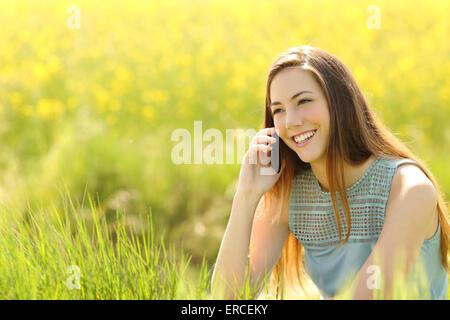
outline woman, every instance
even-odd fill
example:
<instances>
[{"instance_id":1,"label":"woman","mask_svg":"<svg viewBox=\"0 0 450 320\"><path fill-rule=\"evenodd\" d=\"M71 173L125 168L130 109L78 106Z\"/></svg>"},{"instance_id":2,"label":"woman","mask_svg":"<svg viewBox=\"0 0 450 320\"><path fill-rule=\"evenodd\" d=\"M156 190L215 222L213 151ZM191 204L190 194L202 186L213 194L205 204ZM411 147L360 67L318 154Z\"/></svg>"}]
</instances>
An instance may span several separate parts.
<instances>
[{"instance_id":1,"label":"woman","mask_svg":"<svg viewBox=\"0 0 450 320\"><path fill-rule=\"evenodd\" d=\"M213 275L213 288L217 283L227 298L237 298L246 278L250 280L249 287L258 293L270 270L280 289L282 281L287 285L302 284L306 273L319 289L321 296L328 299L338 298L346 292L352 299L395 298L394 283L399 283L415 290L419 298L446 299L448 284L448 258L450 228L445 205L436 181L430 172L413 153L399 141L377 120L348 68L335 56L318 48L303 46L289 49L277 58L268 72L264 128L254 137L244 158L228 224L219 252ZM267 166L275 132L280 136L281 173L261 174L261 169ZM252 162L257 155L259 162Z\"/></svg>"}]
</instances>

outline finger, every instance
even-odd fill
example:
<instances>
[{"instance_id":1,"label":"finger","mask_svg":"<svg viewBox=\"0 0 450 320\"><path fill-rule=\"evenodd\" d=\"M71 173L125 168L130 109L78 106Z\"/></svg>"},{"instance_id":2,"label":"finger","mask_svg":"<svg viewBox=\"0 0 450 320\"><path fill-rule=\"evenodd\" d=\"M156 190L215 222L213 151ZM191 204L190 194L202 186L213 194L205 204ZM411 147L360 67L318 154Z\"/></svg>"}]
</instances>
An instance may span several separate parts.
<instances>
[{"instance_id":1,"label":"finger","mask_svg":"<svg viewBox=\"0 0 450 320\"><path fill-rule=\"evenodd\" d=\"M258 158L258 153L260 152L265 153L269 152L272 148L272 147L262 144L254 144L249 148L249 152L248 152L250 164L257 164Z\"/></svg>"},{"instance_id":2,"label":"finger","mask_svg":"<svg viewBox=\"0 0 450 320\"><path fill-rule=\"evenodd\" d=\"M269 128L266 128L262 129L259 131L258 131L256 135L273 135L275 132L275 128L273 127Z\"/></svg>"},{"instance_id":3,"label":"finger","mask_svg":"<svg viewBox=\"0 0 450 320\"><path fill-rule=\"evenodd\" d=\"M271 162L270 151L265 151L267 152L259 152L259 156L260 164L264 166L269 166Z\"/></svg>"},{"instance_id":4,"label":"finger","mask_svg":"<svg viewBox=\"0 0 450 320\"><path fill-rule=\"evenodd\" d=\"M264 135L257 135L253 138L252 143L255 144L263 144L270 145L276 142L277 140L277 139L270 136Z\"/></svg>"}]
</instances>

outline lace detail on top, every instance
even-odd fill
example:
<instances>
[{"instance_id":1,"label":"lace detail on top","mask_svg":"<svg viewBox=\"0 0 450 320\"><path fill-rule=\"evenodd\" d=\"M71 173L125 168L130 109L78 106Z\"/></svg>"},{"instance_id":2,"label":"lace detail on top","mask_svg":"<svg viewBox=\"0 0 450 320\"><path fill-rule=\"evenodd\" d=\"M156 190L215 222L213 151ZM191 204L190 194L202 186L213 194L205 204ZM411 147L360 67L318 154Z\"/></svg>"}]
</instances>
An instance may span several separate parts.
<instances>
[{"instance_id":1,"label":"lace detail on top","mask_svg":"<svg viewBox=\"0 0 450 320\"><path fill-rule=\"evenodd\" d=\"M343 245L340 249L336 250L347 234L347 223L345 214L339 200L337 202L340 215L342 237L340 242L337 225L332 205L330 193L322 191L316 178L310 168L295 175L293 179L289 215L289 226L290 230L305 248L304 266L308 274L324 297L333 297L355 276L369 256L375 246L384 225L385 211L393 176L399 165L406 163L418 164L409 159L398 159L376 158L360 179L353 185L346 189L349 204L351 220L351 231L348 242ZM441 263L440 242L440 223L438 229L432 238L424 240L417 262L409 278L415 291L420 286L420 299L446 299L448 288L448 274ZM425 288L418 280L422 275L420 266L425 266Z\"/></svg>"},{"instance_id":2,"label":"lace detail on top","mask_svg":"<svg viewBox=\"0 0 450 320\"><path fill-rule=\"evenodd\" d=\"M325 246L337 244L344 240L347 234L347 219L341 203L337 198L337 204L339 209L341 229L341 240L339 240L338 228L332 204L330 193L322 191L316 177L310 168L301 172L294 177L292 185L289 220L290 230L304 246ZM388 199L392 177L395 172L397 159L388 159L376 158L360 179L354 184L346 189L351 219L351 228L349 242L369 242L377 239L384 225L385 210ZM400 160L412 163L410 159Z\"/></svg>"}]
</instances>

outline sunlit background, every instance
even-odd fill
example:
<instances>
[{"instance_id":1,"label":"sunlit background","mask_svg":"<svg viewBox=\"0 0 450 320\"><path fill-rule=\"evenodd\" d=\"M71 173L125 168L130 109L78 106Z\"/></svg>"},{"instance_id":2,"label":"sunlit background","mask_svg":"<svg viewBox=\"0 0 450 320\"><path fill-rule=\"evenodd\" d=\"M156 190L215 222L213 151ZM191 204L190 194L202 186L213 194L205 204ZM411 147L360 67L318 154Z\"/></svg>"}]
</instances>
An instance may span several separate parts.
<instances>
[{"instance_id":1,"label":"sunlit background","mask_svg":"<svg viewBox=\"0 0 450 320\"><path fill-rule=\"evenodd\" d=\"M374 110L389 128L411 148L433 172L446 199L450 197L450 84L449 1L303 1L297 0L263 1L136 0L118 1L3 1L0 5L0 202L24 213L29 206L60 204L61 194L66 186L72 198L80 202L90 194L99 201L102 215L109 219L118 209L126 212L126 222L138 230L142 223L137 213L151 214L158 232L165 232L165 240L192 255L192 270L200 264L204 255L210 267L214 263L228 219L240 164L174 164L170 156L175 143L170 138L176 128L186 128L193 136L194 120L202 121L203 131L214 127L224 134L226 129L259 129L262 122L266 75L273 60L283 51L293 46L306 44L322 48L336 55L349 67Z\"/></svg>"}]
</instances>

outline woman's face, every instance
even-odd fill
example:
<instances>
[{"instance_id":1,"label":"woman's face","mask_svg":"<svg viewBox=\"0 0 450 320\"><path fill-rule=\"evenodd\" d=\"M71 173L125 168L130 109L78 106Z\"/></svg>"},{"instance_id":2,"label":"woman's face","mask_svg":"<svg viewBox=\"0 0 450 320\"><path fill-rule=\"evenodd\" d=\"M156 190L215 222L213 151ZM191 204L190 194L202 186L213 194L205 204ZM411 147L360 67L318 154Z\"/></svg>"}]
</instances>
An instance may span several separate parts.
<instances>
[{"instance_id":1,"label":"woman's face","mask_svg":"<svg viewBox=\"0 0 450 320\"><path fill-rule=\"evenodd\" d=\"M315 80L313 74L309 71L304 70L297 67L289 67L279 71L272 81L270 88L271 108L275 126L277 133L287 146L297 153L301 160L308 163L325 161L326 157L326 149L329 137L329 127L330 117L327 100L320 86Z\"/></svg>"}]
</instances>

